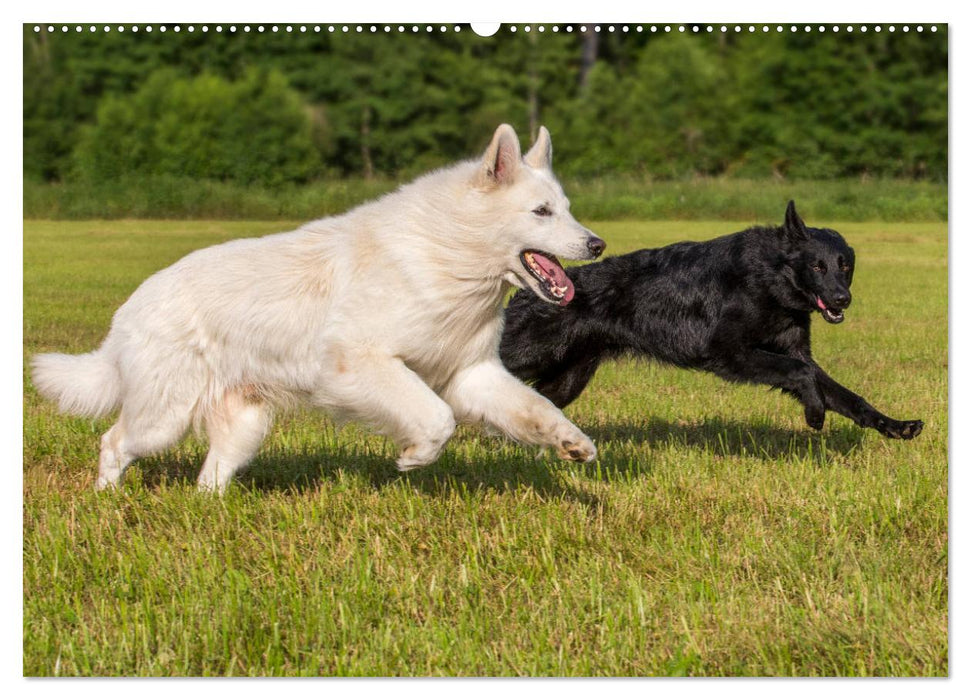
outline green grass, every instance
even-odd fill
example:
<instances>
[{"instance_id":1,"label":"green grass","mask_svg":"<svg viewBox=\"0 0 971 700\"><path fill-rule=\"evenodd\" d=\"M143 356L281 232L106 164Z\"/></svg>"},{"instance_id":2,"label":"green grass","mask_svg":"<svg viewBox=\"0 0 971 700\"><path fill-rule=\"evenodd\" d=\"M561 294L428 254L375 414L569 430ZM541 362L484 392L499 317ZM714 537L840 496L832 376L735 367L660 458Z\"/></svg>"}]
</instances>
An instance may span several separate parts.
<instances>
[{"instance_id":1,"label":"green grass","mask_svg":"<svg viewBox=\"0 0 971 700\"><path fill-rule=\"evenodd\" d=\"M645 177L613 176L595 178L564 178L564 187L573 201L573 211L580 219L609 220L731 219L749 222L775 222L783 216L779 203L795 198L802 213L831 221L947 221L948 198L946 182L862 179L773 181L726 178L700 178L691 180L657 181ZM44 184L28 181L24 185L24 215L29 218L64 219L173 218L199 218L248 220L311 219L339 212L398 186L393 180L339 179L273 189L172 177L153 177L110 182L80 182Z\"/></svg>"},{"instance_id":2,"label":"green grass","mask_svg":"<svg viewBox=\"0 0 971 700\"><path fill-rule=\"evenodd\" d=\"M462 428L433 466L401 476L393 468L390 444L351 425L339 431L324 415L299 412L282 417L255 462L222 499L195 493L193 481L206 449L197 437L161 456L136 463L119 492L94 494L98 439L110 422L63 417L38 398L24 372L23 671L25 675L556 675L944 676L948 674L947 241L945 224L827 223L841 230L858 252L853 305L840 327L814 322L815 356L830 373L893 417L924 419L925 432L912 442L890 441L831 414L821 434L804 427L801 408L779 393L631 360L606 365L567 414L597 441L601 457L591 466L558 462L472 428ZM120 221L72 223L27 221L24 230L24 351L87 351L100 343L114 310L146 276L195 248L224 239L282 230L281 223ZM611 253L739 230L743 223L610 222L590 225L609 242Z\"/></svg>"}]
</instances>

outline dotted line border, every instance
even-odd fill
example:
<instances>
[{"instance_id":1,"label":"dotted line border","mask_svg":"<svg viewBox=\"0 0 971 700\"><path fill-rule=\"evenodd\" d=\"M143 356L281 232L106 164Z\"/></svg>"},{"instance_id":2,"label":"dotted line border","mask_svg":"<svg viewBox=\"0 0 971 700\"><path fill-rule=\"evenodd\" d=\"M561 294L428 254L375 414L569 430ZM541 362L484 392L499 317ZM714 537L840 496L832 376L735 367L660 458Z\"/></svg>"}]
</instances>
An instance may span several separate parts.
<instances>
[{"instance_id":1,"label":"dotted line border","mask_svg":"<svg viewBox=\"0 0 971 700\"><path fill-rule=\"evenodd\" d=\"M61 33L104 32L169 32L234 33L365 33L431 33L437 30L441 33L463 31L461 25L357 25L352 24L322 25L252 25L248 24L212 25L205 24L173 25L102 25L34 24L33 32ZM680 33L767 33L800 32L837 33L898 32L909 33L912 29L919 33L925 32L925 25L806 25L767 25L700 25L696 24L682 25L587 25L583 24L521 25L502 25L499 30L515 34L519 32L560 33L585 32L589 29L599 33L669 33L673 31ZM930 32L937 33L938 25L928 25Z\"/></svg>"}]
</instances>

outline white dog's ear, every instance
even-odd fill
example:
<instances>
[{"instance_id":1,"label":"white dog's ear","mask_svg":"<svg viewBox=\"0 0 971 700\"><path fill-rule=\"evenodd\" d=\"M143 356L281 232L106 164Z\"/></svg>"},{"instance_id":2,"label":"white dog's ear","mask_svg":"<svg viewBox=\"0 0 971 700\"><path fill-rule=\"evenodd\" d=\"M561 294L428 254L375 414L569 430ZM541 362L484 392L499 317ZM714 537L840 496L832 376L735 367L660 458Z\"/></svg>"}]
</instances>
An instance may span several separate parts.
<instances>
[{"instance_id":1,"label":"white dog's ear","mask_svg":"<svg viewBox=\"0 0 971 700\"><path fill-rule=\"evenodd\" d=\"M484 185L496 185L511 182L516 175L521 166L522 159L518 136L510 125L502 124L496 130L490 144L484 154L480 170L480 179Z\"/></svg>"},{"instance_id":2,"label":"white dog's ear","mask_svg":"<svg viewBox=\"0 0 971 700\"><path fill-rule=\"evenodd\" d=\"M538 135L536 141L524 157L526 164L536 169L550 169L552 162L552 146L549 132L544 126L540 126Z\"/></svg>"}]
</instances>

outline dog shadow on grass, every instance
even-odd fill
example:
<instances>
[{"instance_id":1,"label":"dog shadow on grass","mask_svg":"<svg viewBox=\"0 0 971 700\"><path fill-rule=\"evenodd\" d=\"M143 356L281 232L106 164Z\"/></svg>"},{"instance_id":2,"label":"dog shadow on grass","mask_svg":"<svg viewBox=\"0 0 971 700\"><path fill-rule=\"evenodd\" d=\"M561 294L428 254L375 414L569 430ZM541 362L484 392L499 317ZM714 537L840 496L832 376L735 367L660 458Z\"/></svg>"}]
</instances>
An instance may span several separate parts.
<instances>
[{"instance_id":1,"label":"dog shadow on grass","mask_svg":"<svg viewBox=\"0 0 971 700\"><path fill-rule=\"evenodd\" d=\"M370 453L350 443L336 451L332 449L289 451L271 447L261 452L236 478L237 485L252 491L308 493L325 486L331 490L347 483L349 487L359 488L362 482L376 490L407 488L432 497L446 497L477 492L508 493L528 488L544 499L563 499L594 507L600 502L595 495L572 485L562 478L563 463L548 454L539 456L534 448L518 449L502 439L493 438L484 440L487 447L496 448L482 459L470 458L458 450L447 449L434 464L404 473L395 469L393 449ZM141 481L147 489L157 488L164 484L193 484L198 475L204 456L204 449L198 454L172 455L150 458L140 463Z\"/></svg>"},{"instance_id":2,"label":"dog shadow on grass","mask_svg":"<svg viewBox=\"0 0 971 700\"><path fill-rule=\"evenodd\" d=\"M651 473L655 452L672 449L724 457L749 457L780 462L811 460L823 466L833 457L850 455L863 443L865 432L853 424L835 421L821 432L786 429L768 422L753 423L719 418L674 423L656 417L637 423L613 423L585 426L586 432L600 447L598 462L579 466L562 462L551 455L538 453L536 448L517 448L503 439L479 435L471 452L460 436L434 464L402 474L395 469L392 448L371 449L351 441L334 448L288 450L271 446L260 453L250 466L237 476L238 485L254 491L306 493L326 486L331 489L346 481L359 486L362 481L376 490L407 488L435 498L475 492L509 493L528 488L544 499L563 499L594 507L600 499L566 474L580 472L586 480L625 478ZM141 466L143 484L151 489L165 483L194 483L206 451L202 445L197 450L145 460Z\"/></svg>"},{"instance_id":3,"label":"dog shadow on grass","mask_svg":"<svg viewBox=\"0 0 971 700\"><path fill-rule=\"evenodd\" d=\"M828 418L826 427L820 432L806 427L796 430L788 429L769 422L752 422L712 417L691 421L674 422L652 417L642 422L634 423L611 423L588 427L587 434L606 450L612 447L641 449L646 446L652 449L684 448L721 456L754 457L776 460L802 460L811 459L822 462L830 455L849 455L858 449L865 439L865 431L852 423Z\"/></svg>"}]
</instances>

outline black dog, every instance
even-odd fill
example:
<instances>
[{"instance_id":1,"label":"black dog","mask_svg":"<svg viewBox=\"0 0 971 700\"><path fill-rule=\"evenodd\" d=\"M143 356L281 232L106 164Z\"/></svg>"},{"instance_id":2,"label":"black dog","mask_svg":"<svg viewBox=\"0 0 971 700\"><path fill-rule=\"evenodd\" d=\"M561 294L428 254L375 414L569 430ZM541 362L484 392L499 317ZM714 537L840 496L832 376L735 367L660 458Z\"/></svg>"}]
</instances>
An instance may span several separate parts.
<instances>
[{"instance_id":1,"label":"black dog","mask_svg":"<svg viewBox=\"0 0 971 700\"><path fill-rule=\"evenodd\" d=\"M630 353L688 368L706 370L730 381L768 384L796 397L803 405L808 426L821 430L827 409L892 438L912 439L922 431L922 420L898 421L886 416L828 376L810 357L810 313L817 310L829 323L841 323L851 298L849 289L854 269L854 253L837 231L805 227L790 200L782 227L757 227L705 242L683 242L656 249L645 249L567 271L575 287L575 298L566 307L547 304L526 293L517 293L508 304L500 357L509 370L562 408L579 396L603 360Z\"/></svg>"}]
</instances>

